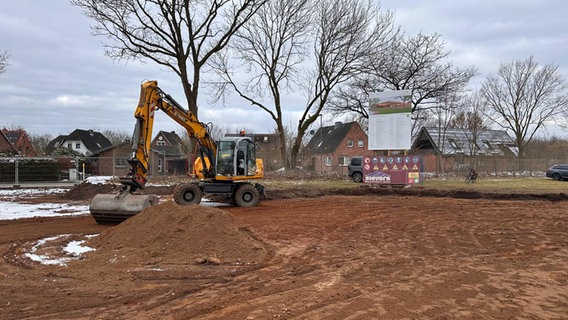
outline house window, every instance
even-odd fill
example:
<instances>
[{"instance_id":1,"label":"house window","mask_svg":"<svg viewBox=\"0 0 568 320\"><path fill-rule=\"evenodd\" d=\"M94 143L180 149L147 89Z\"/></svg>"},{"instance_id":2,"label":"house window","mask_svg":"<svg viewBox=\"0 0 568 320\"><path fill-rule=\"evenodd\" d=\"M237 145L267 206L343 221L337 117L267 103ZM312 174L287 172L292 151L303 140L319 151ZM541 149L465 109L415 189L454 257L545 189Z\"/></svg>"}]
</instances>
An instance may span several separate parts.
<instances>
[{"instance_id":1,"label":"house window","mask_svg":"<svg viewBox=\"0 0 568 320\"><path fill-rule=\"evenodd\" d=\"M68 149L72 149L72 143L68 143L67 146Z\"/></svg>"},{"instance_id":2,"label":"house window","mask_svg":"<svg viewBox=\"0 0 568 320\"><path fill-rule=\"evenodd\" d=\"M159 146L165 146L166 145L165 141L157 141L156 145Z\"/></svg>"},{"instance_id":3,"label":"house window","mask_svg":"<svg viewBox=\"0 0 568 320\"><path fill-rule=\"evenodd\" d=\"M448 139L448 141L452 147L456 150L460 150L461 148L454 139Z\"/></svg>"},{"instance_id":4,"label":"house window","mask_svg":"<svg viewBox=\"0 0 568 320\"><path fill-rule=\"evenodd\" d=\"M347 147L352 148L354 145L353 139L348 139L347 142Z\"/></svg>"},{"instance_id":5,"label":"house window","mask_svg":"<svg viewBox=\"0 0 568 320\"><path fill-rule=\"evenodd\" d=\"M347 166L349 164L349 160L350 160L348 156L342 156L338 157L338 166Z\"/></svg>"},{"instance_id":6,"label":"house window","mask_svg":"<svg viewBox=\"0 0 568 320\"><path fill-rule=\"evenodd\" d=\"M162 162L162 159L158 159L158 172L162 172L162 164L163 166Z\"/></svg>"},{"instance_id":7,"label":"house window","mask_svg":"<svg viewBox=\"0 0 568 320\"><path fill-rule=\"evenodd\" d=\"M268 141L268 136L264 136L263 141L263 142L267 143Z\"/></svg>"},{"instance_id":8,"label":"house window","mask_svg":"<svg viewBox=\"0 0 568 320\"><path fill-rule=\"evenodd\" d=\"M326 156L324 160L324 165L329 167L332 166L332 158L330 156Z\"/></svg>"},{"instance_id":9,"label":"house window","mask_svg":"<svg viewBox=\"0 0 568 320\"><path fill-rule=\"evenodd\" d=\"M76 149L80 149L81 148L81 144L80 143L76 143Z\"/></svg>"},{"instance_id":10,"label":"house window","mask_svg":"<svg viewBox=\"0 0 568 320\"><path fill-rule=\"evenodd\" d=\"M359 148L363 148L364 146L364 140L358 140L358 146Z\"/></svg>"},{"instance_id":11,"label":"house window","mask_svg":"<svg viewBox=\"0 0 568 320\"><path fill-rule=\"evenodd\" d=\"M115 167L119 168L126 167L127 163L127 162L126 158L115 158Z\"/></svg>"}]
</instances>

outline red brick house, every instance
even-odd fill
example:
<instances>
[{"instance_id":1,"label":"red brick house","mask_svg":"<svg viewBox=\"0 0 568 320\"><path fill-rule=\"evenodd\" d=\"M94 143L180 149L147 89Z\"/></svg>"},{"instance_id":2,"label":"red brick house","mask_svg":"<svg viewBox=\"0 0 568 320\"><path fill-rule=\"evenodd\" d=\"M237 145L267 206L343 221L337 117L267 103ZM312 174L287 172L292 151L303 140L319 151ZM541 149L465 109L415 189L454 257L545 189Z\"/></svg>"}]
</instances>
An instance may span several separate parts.
<instances>
[{"instance_id":1,"label":"red brick house","mask_svg":"<svg viewBox=\"0 0 568 320\"><path fill-rule=\"evenodd\" d=\"M26 131L21 129L15 130L9 130L3 127L2 132L3 136L7 139L12 146L16 153L21 156L28 157L35 157L38 155L29 138ZM0 145L0 153L2 149Z\"/></svg>"},{"instance_id":2,"label":"red brick house","mask_svg":"<svg viewBox=\"0 0 568 320\"><path fill-rule=\"evenodd\" d=\"M182 138L173 131L169 132L165 131L159 131L151 142L151 149L155 155L155 160L152 164L156 165L158 170L155 174L166 175L183 175L187 173L188 169L188 157L184 152Z\"/></svg>"},{"instance_id":3,"label":"red brick house","mask_svg":"<svg viewBox=\"0 0 568 320\"><path fill-rule=\"evenodd\" d=\"M316 172L346 174L348 165L352 157L357 156L372 156L374 153L368 150L368 136L357 122L344 123L338 122L333 125L320 128L314 133L312 138L307 145L305 149L310 156L304 166L308 168L313 168Z\"/></svg>"},{"instance_id":4,"label":"red brick house","mask_svg":"<svg viewBox=\"0 0 568 320\"><path fill-rule=\"evenodd\" d=\"M128 160L132 155L132 148L130 142L124 142L101 150L89 160L90 174L105 176L124 176L130 171L130 167ZM149 160L149 175L152 176L163 175L162 167L159 167L164 159L162 153L152 150Z\"/></svg>"},{"instance_id":5,"label":"red brick house","mask_svg":"<svg viewBox=\"0 0 568 320\"><path fill-rule=\"evenodd\" d=\"M0 131L0 155L12 155L16 154L16 151L8 139L4 134L3 131Z\"/></svg>"},{"instance_id":6,"label":"red brick house","mask_svg":"<svg viewBox=\"0 0 568 320\"><path fill-rule=\"evenodd\" d=\"M119 144L108 147L101 150L95 155L96 159L93 163L93 174L104 176L123 176L127 174L130 168L127 159L132 155L131 144L127 142L124 142Z\"/></svg>"}]
</instances>

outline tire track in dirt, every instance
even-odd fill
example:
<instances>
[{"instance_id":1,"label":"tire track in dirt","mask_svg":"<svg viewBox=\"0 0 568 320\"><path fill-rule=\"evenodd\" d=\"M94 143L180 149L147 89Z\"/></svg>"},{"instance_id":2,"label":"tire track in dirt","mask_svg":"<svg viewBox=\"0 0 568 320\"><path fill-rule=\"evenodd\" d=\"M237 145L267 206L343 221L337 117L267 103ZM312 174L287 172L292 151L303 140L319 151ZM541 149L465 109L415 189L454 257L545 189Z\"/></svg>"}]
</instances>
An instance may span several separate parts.
<instances>
[{"instance_id":1,"label":"tire track in dirt","mask_svg":"<svg viewBox=\"0 0 568 320\"><path fill-rule=\"evenodd\" d=\"M565 266L568 256L568 234L565 223L568 213L568 203L537 200L511 201L484 199L463 199L402 195L376 195L337 195L305 199L268 200L253 208L224 207L233 217L275 250L275 255L256 269L231 272L228 266L202 266L212 277L196 277L198 265L171 263L160 266L164 271L151 270L157 266L148 262L135 268L107 263L104 269L92 270L93 276L70 273L67 269L41 266L25 269L4 263L0 265L0 274L4 277L0 287L0 300L11 305L0 305L0 318L13 319L29 318L46 319L74 318L79 319L297 319L398 319L402 318L453 319L563 318L568 310L566 291L568 276ZM0 237L5 245L17 239L29 239L70 229L89 229L80 218L70 218L67 224L32 223L27 230L25 223L15 225L19 231L3 236L12 226L0 224ZM107 274L97 281L96 273ZM20 313L21 305L27 309Z\"/></svg>"}]
</instances>

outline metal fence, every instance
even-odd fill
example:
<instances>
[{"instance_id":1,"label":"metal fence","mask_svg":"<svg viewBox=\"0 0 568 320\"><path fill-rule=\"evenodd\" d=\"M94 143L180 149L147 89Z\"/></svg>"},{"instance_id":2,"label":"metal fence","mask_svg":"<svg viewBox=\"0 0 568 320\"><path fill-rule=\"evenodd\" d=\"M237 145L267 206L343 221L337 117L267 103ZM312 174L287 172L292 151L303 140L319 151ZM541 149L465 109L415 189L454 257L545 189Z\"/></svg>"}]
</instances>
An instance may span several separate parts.
<instances>
[{"instance_id":1,"label":"metal fence","mask_svg":"<svg viewBox=\"0 0 568 320\"><path fill-rule=\"evenodd\" d=\"M9 158L0 158L0 184L10 184L16 186L21 184L36 183L71 182L77 181L81 178L77 171L78 158L34 158L12 157Z\"/></svg>"},{"instance_id":2,"label":"metal fence","mask_svg":"<svg viewBox=\"0 0 568 320\"><path fill-rule=\"evenodd\" d=\"M37 183L59 183L63 182L78 183L90 176L121 176L126 175L130 167L125 157L91 157L23 158L15 157L13 158L0 158L0 185L15 185ZM422 156L424 172L431 176L464 176L469 172L469 168L475 168L481 176L542 176L548 167L558 163L568 163L568 160L543 158L539 159L525 159L498 157L439 157L432 155ZM186 159L168 159L164 157L157 157L151 160L149 171L149 176L177 176L184 175L187 171L191 162ZM343 176L347 173L338 171L330 174Z\"/></svg>"},{"instance_id":3,"label":"metal fence","mask_svg":"<svg viewBox=\"0 0 568 320\"><path fill-rule=\"evenodd\" d=\"M479 174L489 176L542 176L548 168L557 163L568 163L568 160L560 159L543 158L537 159L523 159L511 157L464 156L442 157L431 155L423 156L424 170L425 172L437 175L460 176L466 176L470 168L475 169Z\"/></svg>"},{"instance_id":4,"label":"metal fence","mask_svg":"<svg viewBox=\"0 0 568 320\"><path fill-rule=\"evenodd\" d=\"M127 174L130 168L126 157L51 157L35 158L13 157L0 157L0 185L12 185L16 186L28 184L47 183L60 183L64 182L73 183L78 183L90 176L123 176ZM169 176L184 175L188 169L188 163L187 159L172 159L164 157L153 157L151 160L148 173L150 177L155 176Z\"/></svg>"}]
</instances>

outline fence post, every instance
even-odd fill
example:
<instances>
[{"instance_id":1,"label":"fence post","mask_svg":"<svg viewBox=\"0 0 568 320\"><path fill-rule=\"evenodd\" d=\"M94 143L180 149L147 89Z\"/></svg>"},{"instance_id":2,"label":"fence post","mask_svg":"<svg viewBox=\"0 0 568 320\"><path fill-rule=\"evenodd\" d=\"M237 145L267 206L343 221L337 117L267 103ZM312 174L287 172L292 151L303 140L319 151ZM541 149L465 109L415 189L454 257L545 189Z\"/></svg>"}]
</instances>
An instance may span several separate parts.
<instances>
[{"instance_id":1,"label":"fence post","mask_svg":"<svg viewBox=\"0 0 568 320\"><path fill-rule=\"evenodd\" d=\"M19 165L18 158L16 157L14 158L15 164L15 171L14 169L15 175L14 183L13 187L15 188L19 188L20 187L19 180Z\"/></svg>"}]
</instances>

